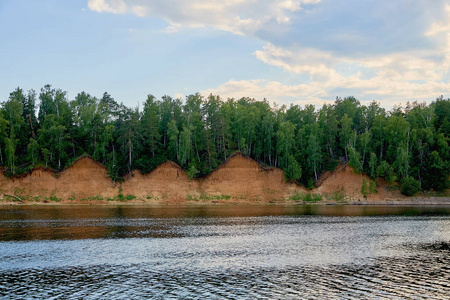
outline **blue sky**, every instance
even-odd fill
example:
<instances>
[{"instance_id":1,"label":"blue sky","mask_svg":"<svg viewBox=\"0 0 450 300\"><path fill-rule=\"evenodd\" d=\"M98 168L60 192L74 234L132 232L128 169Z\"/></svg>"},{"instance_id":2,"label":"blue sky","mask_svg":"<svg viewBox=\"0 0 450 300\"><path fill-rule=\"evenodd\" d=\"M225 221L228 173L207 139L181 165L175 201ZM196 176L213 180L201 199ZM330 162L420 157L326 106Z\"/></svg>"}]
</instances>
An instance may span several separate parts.
<instances>
[{"instance_id":1,"label":"blue sky","mask_svg":"<svg viewBox=\"0 0 450 300\"><path fill-rule=\"evenodd\" d=\"M409 101L431 101L439 96L450 97L450 1L438 0L364 0L189 0L81 0L77 1L45 0L0 0L0 101L5 101L16 87L38 90L47 83L68 92L69 99L73 99L78 92L85 91L99 98L106 90L118 101L132 107L146 100L146 95L182 97L195 92L219 94L222 98L252 97L258 100L266 99L281 104L320 104L333 101L337 96L344 97L352 95L363 102L376 100L386 107Z\"/></svg>"}]
</instances>

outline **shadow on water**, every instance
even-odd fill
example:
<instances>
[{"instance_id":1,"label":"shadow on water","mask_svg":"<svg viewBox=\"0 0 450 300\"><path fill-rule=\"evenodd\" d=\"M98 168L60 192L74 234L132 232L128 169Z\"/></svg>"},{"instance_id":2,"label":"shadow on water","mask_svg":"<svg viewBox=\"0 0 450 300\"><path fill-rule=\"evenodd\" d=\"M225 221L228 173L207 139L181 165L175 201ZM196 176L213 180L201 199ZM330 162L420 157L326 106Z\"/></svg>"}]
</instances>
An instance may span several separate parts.
<instances>
[{"instance_id":1,"label":"shadow on water","mask_svg":"<svg viewBox=\"0 0 450 300\"><path fill-rule=\"evenodd\" d=\"M288 216L292 217L313 216L333 217L390 216L443 216L450 215L450 207L432 206L417 206L411 207L389 206L313 205L259 205L209 206L205 205L199 206L100 206L74 205L24 206L0 206L0 241L44 239L52 240L67 239L151 237L179 237L184 235L177 228L197 219L226 218L233 218L230 224L238 225L250 222L258 222L260 217L277 216Z\"/></svg>"}]
</instances>

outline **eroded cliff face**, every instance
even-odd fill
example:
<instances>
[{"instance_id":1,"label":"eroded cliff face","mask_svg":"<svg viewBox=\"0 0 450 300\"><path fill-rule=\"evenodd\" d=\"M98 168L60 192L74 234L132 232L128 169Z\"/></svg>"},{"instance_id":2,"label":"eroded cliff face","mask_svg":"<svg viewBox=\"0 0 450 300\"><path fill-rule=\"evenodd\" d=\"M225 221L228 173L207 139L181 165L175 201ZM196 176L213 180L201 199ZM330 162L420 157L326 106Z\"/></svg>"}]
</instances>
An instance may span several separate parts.
<instances>
[{"instance_id":1,"label":"eroded cliff face","mask_svg":"<svg viewBox=\"0 0 450 300\"><path fill-rule=\"evenodd\" d=\"M1 174L0 177L0 194L5 194L21 196L30 195L34 198L40 197L49 197L56 188L57 184L57 174L47 169L42 168L38 168L31 171L25 175L17 178L8 178Z\"/></svg>"},{"instance_id":2,"label":"eroded cliff face","mask_svg":"<svg viewBox=\"0 0 450 300\"><path fill-rule=\"evenodd\" d=\"M42 199L51 197L56 200L65 200L74 199L81 200L99 196L104 197L117 193L117 187L110 179L107 174L106 168L100 163L93 160L92 158L86 156L79 159L70 167L58 173L42 168L34 169L24 176L13 178L6 178L4 175L0 176L0 193L18 196L27 200L38 201Z\"/></svg>"},{"instance_id":3,"label":"eroded cliff face","mask_svg":"<svg viewBox=\"0 0 450 300\"><path fill-rule=\"evenodd\" d=\"M215 200L221 202L232 201L268 201L285 197L293 192L295 185L285 183L283 172L279 169L273 168L263 168L255 161L238 153L231 157L210 174L203 178L190 180L186 172L179 165L167 161L148 174L142 174L136 170L127 175L121 186L124 194L136 195L149 201L175 202L209 200Z\"/></svg>"},{"instance_id":4,"label":"eroded cliff face","mask_svg":"<svg viewBox=\"0 0 450 300\"><path fill-rule=\"evenodd\" d=\"M150 173L144 175L138 170L133 171L124 177L124 181L120 183L115 183L108 177L106 168L100 163L87 156L80 158L70 167L58 173L42 168L35 169L23 176L9 179L0 174L0 195L13 195L18 196L27 201L60 200L70 202L76 201L97 200L105 202L108 200L119 201L129 194L134 202L171 203L183 203L195 201L212 201L224 203L233 202L252 203L291 200L298 201L301 197L291 198L295 195L304 195L308 193L319 194L323 197L323 201L333 201L334 194L339 193L348 200L382 201L389 198L402 198L399 192L388 191L383 182L377 188L377 193L369 195L365 199L361 194L361 184L365 177L368 189L370 180L366 175L356 174L350 166L340 166L333 172L326 172L318 182L318 187L310 192L295 184L286 182L282 170L270 167L266 169L253 160L237 152L206 177L190 180L186 172L178 165L172 162L165 162Z\"/></svg>"},{"instance_id":5,"label":"eroded cliff face","mask_svg":"<svg viewBox=\"0 0 450 300\"><path fill-rule=\"evenodd\" d=\"M70 198L77 199L82 199L100 196L101 197L109 197L118 193L118 186L108 176L106 168L100 163L86 156L79 159L70 167L57 174L58 176L56 186L54 193L64 199Z\"/></svg>"},{"instance_id":6,"label":"eroded cliff face","mask_svg":"<svg viewBox=\"0 0 450 300\"><path fill-rule=\"evenodd\" d=\"M346 200L363 200L369 202L382 202L391 199L403 199L405 198L397 189L396 191L388 190L387 186L382 179L377 180L378 184L375 186L376 190L376 193L370 193L369 187L370 183L370 179L367 175L355 173L354 169L347 165L340 165L332 172L327 172L321 176L318 182L318 187L314 190L327 198L332 198L338 195ZM367 196L365 199L360 191L363 183L363 179L365 179L367 191Z\"/></svg>"},{"instance_id":7,"label":"eroded cliff face","mask_svg":"<svg viewBox=\"0 0 450 300\"><path fill-rule=\"evenodd\" d=\"M268 201L285 198L294 193L301 188L293 184L285 183L283 170L275 168L264 168L255 161L239 153L231 157L206 177L199 180L199 189L203 194L218 195L226 195L241 199L251 199L257 201Z\"/></svg>"},{"instance_id":8,"label":"eroded cliff face","mask_svg":"<svg viewBox=\"0 0 450 300\"><path fill-rule=\"evenodd\" d=\"M125 176L124 181L121 185L122 191L124 195L134 195L148 202L181 202L186 201L186 197L191 193L195 193L199 187L196 180L190 180L186 172L178 165L169 161L162 164L148 174L142 174L139 170L135 170Z\"/></svg>"}]
</instances>

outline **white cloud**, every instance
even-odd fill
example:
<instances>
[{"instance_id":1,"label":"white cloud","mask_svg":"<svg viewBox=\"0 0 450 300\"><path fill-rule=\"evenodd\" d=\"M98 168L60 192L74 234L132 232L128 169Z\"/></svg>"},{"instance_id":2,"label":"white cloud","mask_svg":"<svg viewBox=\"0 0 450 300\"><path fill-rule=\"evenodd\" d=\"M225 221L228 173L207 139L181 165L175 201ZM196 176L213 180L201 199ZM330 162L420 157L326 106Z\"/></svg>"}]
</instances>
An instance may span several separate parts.
<instances>
[{"instance_id":1,"label":"white cloud","mask_svg":"<svg viewBox=\"0 0 450 300\"><path fill-rule=\"evenodd\" d=\"M88 8L91 10L98 12L106 12L116 14L122 14L127 12L127 4L122 0L89 0L88 4Z\"/></svg>"},{"instance_id":2,"label":"white cloud","mask_svg":"<svg viewBox=\"0 0 450 300\"><path fill-rule=\"evenodd\" d=\"M446 95L450 94L450 84L442 82L430 82L423 84L408 82L390 82L378 77L366 80L362 79L358 76L353 76L330 82L325 83L317 81L305 84L291 85L286 85L278 81L258 80L240 80L242 81L231 80L216 88L209 89L202 92L205 96L211 94L219 95L223 98L233 98L250 97L258 100L267 99L271 102L274 101L281 104L287 104L292 103L321 105L327 102L333 102L337 95L343 97L353 95L364 102L383 99L383 106L389 108L401 102L417 100L424 101L432 100L442 94ZM358 94L354 93L358 90Z\"/></svg>"},{"instance_id":3,"label":"white cloud","mask_svg":"<svg viewBox=\"0 0 450 300\"><path fill-rule=\"evenodd\" d=\"M208 1L200 0L168 0L164 1L152 0L89 0L88 5L89 9L100 13L105 12L109 13L122 14L128 13L143 17L149 15L157 16L164 19L169 23L171 27L210 27L242 35L252 35L257 31L261 29L270 30L276 30L281 28L272 28L277 24L282 27L289 23L291 14L301 9L302 4L316 4L322 0L212 0Z\"/></svg>"},{"instance_id":4,"label":"white cloud","mask_svg":"<svg viewBox=\"0 0 450 300\"><path fill-rule=\"evenodd\" d=\"M175 93L174 96L176 99L184 99L184 94L182 93Z\"/></svg>"},{"instance_id":5,"label":"white cloud","mask_svg":"<svg viewBox=\"0 0 450 300\"><path fill-rule=\"evenodd\" d=\"M259 99L266 98L275 100L294 99L320 104L325 100L332 100L337 96L353 95L366 100L385 99L389 105L408 100L421 100L450 94L450 83L445 79L450 69L450 6L447 1L436 1L436 7L427 13L421 13L430 4L425 1L403 1L380 4L376 1L370 1L365 10L352 9L358 1L345 1L346 5L323 3L322 8L327 5L326 13L320 10L304 23L300 22L303 6L318 4L322 0L168 0L164 1L150 0L89 0L88 6L92 11L120 14L133 14L140 17L152 15L165 19L169 24L165 32L175 32L184 27L208 27L250 37L258 37L268 43L262 49L254 52L254 56L265 64L278 67L292 74L305 74L309 76L308 81L288 86L278 80L263 79L235 81L230 80L218 87L204 91L205 94L214 93L226 97L250 96ZM346 73L339 68L343 65L352 65L352 71ZM341 19L341 13L349 13L346 20ZM434 11L439 11L439 17L433 18ZM272 33L264 37L261 32ZM285 37L279 37L282 33L286 33ZM338 13L334 13L333 9L338 9Z\"/></svg>"},{"instance_id":6,"label":"white cloud","mask_svg":"<svg viewBox=\"0 0 450 300\"><path fill-rule=\"evenodd\" d=\"M249 97L261 100L265 98L271 101L275 101L279 103L306 100L308 104L321 104L328 95L324 90L320 89L317 83L309 84L289 85L285 85L277 81L270 81L261 79L257 80L245 80L237 81L233 79L217 88L209 89L202 92L204 96L211 94L219 95L223 98L234 98Z\"/></svg>"},{"instance_id":7,"label":"white cloud","mask_svg":"<svg viewBox=\"0 0 450 300\"><path fill-rule=\"evenodd\" d=\"M332 52L297 46L282 48L269 44L254 53L255 57L269 65L280 67L289 72L294 73L305 74L309 76L309 81L307 85L303 84L296 86L286 86L276 89L281 92L297 92L297 98L316 102L318 94L326 97L322 99L333 99L333 92L346 90L359 97L365 98L384 99L392 101L429 99L429 100L442 94L450 94L450 83L444 79L450 68L450 26L444 29L444 24L437 23L431 25L430 33L443 35L438 48L423 50L413 50L358 57L353 57L350 52L347 56L336 54ZM344 74L338 70L341 64L355 66L355 72L351 74ZM226 93L233 81L225 84L218 89ZM450 9L448 9L449 21L450 19ZM283 94L279 95L274 98L280 98ZM310 92L315 89L315 94ZM239 82L245 88L243 82Z\"/></svg>"},{"instance_id":8,"label":"white cloud","mask_svg":"<svg viewBox=\"0 0 450 300\"><path fill-rule=\"evenodd\" d=\"M447 35L450 31L450 5L446 5L445 7L446 17L444 20L436 22L431 25L429 29L426 33L427 36L433 36L437 35L441 33L446 33Z\"/></svg>"}]
</instances>

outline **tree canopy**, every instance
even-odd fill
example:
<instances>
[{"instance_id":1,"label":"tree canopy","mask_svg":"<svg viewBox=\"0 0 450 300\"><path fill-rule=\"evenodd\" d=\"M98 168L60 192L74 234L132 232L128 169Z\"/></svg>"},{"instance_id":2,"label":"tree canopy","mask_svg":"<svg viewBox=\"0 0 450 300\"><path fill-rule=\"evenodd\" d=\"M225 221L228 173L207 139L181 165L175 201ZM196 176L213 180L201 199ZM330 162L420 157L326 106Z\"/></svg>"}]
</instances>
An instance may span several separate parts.
<instances>
[{"instance_id":1,"label":"tree canopy","mask_svg":"<svg viewBox=\"0 0 450 300\"><path fill-rule=\"evenodd\" d=\"M118 179L133 169L149 172L167 159L176 162L195 176L201 176L209 173L236 151L240 151L264 165L282 168L287 178L309 186L325 171L333 169L339 163L348 162L355 170L369 174L371 178L383 177L388 181L397 181L405 185L405 189L442 190L449 186L450 162L450 99L439 98L430 104L414 102L385 111L375 100L367 106L361 104L355 97L337 98L333 104L326 104L318 109L312 105L271 106L267 100L259 101L245 97L238 99L222 99L216 95L203 96L198 93L187 96L185 100L164 96L160 99L148 94L142 110L127 107L105 92L100 99L85 92L78 93L73 100L68 99L66 92L46 84L38 93L33 90L25 92L20 88L15 89L0 106L0 163L10 175L25 173L32 168L41 165L62 169L78 157L87 154L105 165L112 179Z\"/></svg>"}]
</instances>

